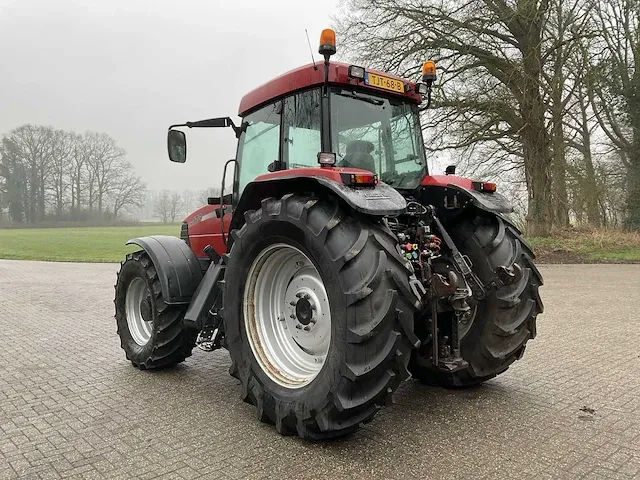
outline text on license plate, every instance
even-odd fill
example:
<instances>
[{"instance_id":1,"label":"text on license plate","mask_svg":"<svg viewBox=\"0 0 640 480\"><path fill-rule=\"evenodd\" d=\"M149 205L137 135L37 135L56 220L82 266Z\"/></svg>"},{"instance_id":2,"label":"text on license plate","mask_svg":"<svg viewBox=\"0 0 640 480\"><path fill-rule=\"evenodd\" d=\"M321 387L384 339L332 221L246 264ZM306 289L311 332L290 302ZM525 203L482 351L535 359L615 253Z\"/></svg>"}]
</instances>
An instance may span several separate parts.
<instances>
[{"instance_id":1,"label":"text on license plate","mask_svg":"<svg viewBox=\"0 0 640 480\"><path fill-rule=\"evenodd\" d=\"M366 72L365 77L365 83L372 86L401 93L404 93L404 83L400 80L395 79L388 77L372 73Z\"/></svg>"}]
</instances>

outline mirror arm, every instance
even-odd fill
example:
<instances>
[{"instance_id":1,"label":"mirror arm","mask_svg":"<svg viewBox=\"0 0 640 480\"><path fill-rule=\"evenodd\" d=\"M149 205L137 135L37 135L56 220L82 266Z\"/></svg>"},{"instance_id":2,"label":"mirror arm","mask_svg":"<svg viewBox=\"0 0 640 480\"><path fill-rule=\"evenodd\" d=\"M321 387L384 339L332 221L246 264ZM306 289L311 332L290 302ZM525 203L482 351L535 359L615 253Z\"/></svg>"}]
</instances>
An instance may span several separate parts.
<instances>
[{"instance_id":1,"label":"mirror arm","mask_svg":"<svg viewBox=\"0 0 640 480\"><path fill-rule=\"evenodd\" d=\"M179 127L198 128L204 128L219 127L222 125L211 125L206 123L210 120L202 120L204 121L189 122L191 121L181 124L176 124L169 126L169 130ZM236 126L232 119L229 117L224 117L225 123L222 127L231 127L234 131L236 138L239 138L242 131L241 127Z\"/></svg>"}]
</instances>

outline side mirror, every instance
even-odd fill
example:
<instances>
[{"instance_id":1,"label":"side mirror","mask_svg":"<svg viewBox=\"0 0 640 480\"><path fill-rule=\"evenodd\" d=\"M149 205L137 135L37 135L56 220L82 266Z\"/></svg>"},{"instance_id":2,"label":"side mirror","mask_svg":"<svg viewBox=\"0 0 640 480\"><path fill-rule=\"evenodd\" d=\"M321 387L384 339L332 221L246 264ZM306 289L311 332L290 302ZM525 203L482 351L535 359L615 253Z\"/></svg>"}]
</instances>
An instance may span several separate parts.
<instances>
[{"instance_id":1,"label":"side mirror","mask_svg":"<svg viewBox=\"0 0 640 480\"><path fill-rule=\"evenodd\" d=\"M169 157L172 162L181 163L185 163L187 150L186 143L186 137L184 132L177 130L169 130L167 138L167 144Z\"/></svg>"}]
</instances>

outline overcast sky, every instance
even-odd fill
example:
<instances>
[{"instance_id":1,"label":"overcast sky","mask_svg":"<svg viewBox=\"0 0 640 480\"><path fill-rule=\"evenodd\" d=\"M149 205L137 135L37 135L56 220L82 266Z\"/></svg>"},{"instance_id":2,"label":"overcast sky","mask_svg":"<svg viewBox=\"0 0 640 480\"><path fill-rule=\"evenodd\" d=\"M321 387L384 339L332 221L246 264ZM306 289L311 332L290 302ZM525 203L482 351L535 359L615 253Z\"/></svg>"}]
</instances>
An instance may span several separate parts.
<instances>
[{"instance_id":1,"label":"overcast sky","mask_svg":"<svg viewBox=\"0 0 640 480\"><path fill-rule=\"evenodd\" d=\"M189 157L186 164L172 164L166 156L166 128L173 123L229 115L235 119L240 98L248 91L283 72L311 61L304 30L308 28L315 53L321 29L330 26L330 16L337 13L338 0L226 0L0 0L0 134L26 123L49 125L69 130L106 132L127 150L129 159L151 188L199 189L219 185L223 163L235 155L235 137L230 129L192 130L188 131Z\"/></svg>"}]
</instances>

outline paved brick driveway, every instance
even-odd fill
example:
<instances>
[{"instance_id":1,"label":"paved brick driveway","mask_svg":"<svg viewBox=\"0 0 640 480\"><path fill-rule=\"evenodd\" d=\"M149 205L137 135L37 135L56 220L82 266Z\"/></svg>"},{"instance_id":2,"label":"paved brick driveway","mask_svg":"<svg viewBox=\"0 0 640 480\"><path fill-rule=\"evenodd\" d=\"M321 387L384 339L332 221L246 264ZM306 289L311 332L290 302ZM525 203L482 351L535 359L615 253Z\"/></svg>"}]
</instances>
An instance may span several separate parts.
<instances>
[{"instance_id":1,"label":"paved brick driveway","mask_svg":"<svg viewBox=\"0 0 640 480\"><path fill-rule=\"evenodd\" d=\"M257 422L253 408L240 402L238 383L227 374L229 358L225 351L208 354L199 351L178 369L156 373L137 371L126 362L114 329L112 298L116 266L0 261L0 478L301 478L631 478L640 475L640 266L550 266L541 268L547 282L542 292L547 312L540 318L538 339L530 344L524 359L499 378L482 387L456 393L408 382L398 391L396 404L351 438L318 444L278 436L273 428ZM595 414L579 411L584 406L595 409Z\"/></svg>"}]
</instances>

